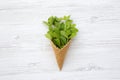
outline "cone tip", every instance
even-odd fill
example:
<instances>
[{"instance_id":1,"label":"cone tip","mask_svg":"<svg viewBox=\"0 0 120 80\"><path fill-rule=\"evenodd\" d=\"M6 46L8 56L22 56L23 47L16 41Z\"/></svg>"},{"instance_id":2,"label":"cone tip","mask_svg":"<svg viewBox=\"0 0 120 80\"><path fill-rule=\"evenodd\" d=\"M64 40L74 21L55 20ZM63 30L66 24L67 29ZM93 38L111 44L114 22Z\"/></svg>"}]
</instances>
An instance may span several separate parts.
<instances>
[{"instance_id":1,"label":"cone tip","mask_svg":"<svg viewBox=\"0 0 120 80\"><path fill-rule=\"evenodd\" d=\"M61 71L62 69L63 68L59 66L59 70Z\"/></svg>"}]
</instances>

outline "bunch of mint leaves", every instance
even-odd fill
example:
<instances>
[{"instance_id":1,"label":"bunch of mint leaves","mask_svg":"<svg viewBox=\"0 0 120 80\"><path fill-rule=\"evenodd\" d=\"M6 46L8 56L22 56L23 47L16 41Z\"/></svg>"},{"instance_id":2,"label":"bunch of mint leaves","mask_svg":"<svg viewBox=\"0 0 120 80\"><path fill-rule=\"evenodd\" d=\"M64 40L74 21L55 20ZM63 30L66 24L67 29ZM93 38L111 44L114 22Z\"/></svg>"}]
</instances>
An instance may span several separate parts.
<instances>
[{"instance_id":1,"label":"bunch of mint leaves","mask_svg":"<svg viewBox=\"0 0 120 80\"><path fill-rule=\"evenodd\" d=\"M56 46L57 47L60 49L64 47L71 39L75 37L78 31L77 27L76 29L76 24L73 23L73 20L70 19L70 16L66 16L62 17L50 16L52 17L49 17L47 21L43 21L43 23L47 25L49 30L48 31L45 35L45 36L53 42Z\"/></svg>"}]
</instances>

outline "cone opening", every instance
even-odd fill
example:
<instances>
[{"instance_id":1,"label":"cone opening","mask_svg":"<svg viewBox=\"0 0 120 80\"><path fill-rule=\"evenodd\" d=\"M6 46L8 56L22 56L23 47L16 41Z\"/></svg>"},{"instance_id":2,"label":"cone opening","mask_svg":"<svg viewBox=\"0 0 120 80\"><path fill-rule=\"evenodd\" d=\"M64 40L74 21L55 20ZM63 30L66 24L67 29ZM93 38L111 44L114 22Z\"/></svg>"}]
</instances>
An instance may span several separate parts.
<instances>
[{"instance_id":1,"label":"cone opening","mask_svg":"<svg viewBox=\"0 0 120 80\"><path fill-rule=\"evenodd\" d=\"M66 47L69 43L71 43L71 40L69 40L69 42L66 42L68 43L61 48L58 48L51 40L51 44L53 44L53 45L56 49L61 50Z\"/></svg>"}]
</instances>

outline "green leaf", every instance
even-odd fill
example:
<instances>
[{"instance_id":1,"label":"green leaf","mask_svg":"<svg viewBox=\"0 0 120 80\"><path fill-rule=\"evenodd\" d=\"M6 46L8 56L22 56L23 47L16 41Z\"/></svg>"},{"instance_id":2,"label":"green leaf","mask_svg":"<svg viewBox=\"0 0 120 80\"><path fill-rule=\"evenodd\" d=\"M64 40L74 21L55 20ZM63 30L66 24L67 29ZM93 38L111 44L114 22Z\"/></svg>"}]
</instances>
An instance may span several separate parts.
<instances>
[{"instance_id":1,"label":"green leaf","mask_svg":"<svg viewBox=\"0 0 120 80\"><path fill-rule=\"evenodd\" d=\"M59 48L61 48L66 45L69 40L75 37L78 31L77 27L76 29L76 24L73 23L73 20L70 19L70 14L69 16L59 17L53 16L49 17L47 21L44 21L42 22L48 26L48 31L46 35L45 35L48 39L52 40L55 45Z\"/></svg>"},{"instance_id":2,"label":"green leaf","mask_svg":"<svg viewBox=\"0 0 120 80\"><path fill-rule=\"evenodd\" d=\"M58 39L54 39L54 43L59 49L60 47L60 40Z\"/></svg>"},{"instance_id":3,"label":"green leaf","mask_svg":"<svg viewBox=\"0 0 120 80\"><path fill-rule=\"evenodd\" d=\"M75 27L76 25L77 24L72 24L71 27Z\"/></svg>"},{"instance_id":4,"label":"green leaf","mask_svg":"<svg viewBox=\"0 0 120 80\"><path fill-rule=\"evenodd\" d=\"M69 20L70 16L71 15L67 16L63 16L65 17L62 19L66 20Z\"/></svg>"},{"instance_id":5,"label":"green leaf","mask_svg":"<svg viewBox=\"0 0 120 80\"><path fill-rule=\"evenodd\" d=\"M63 46L67 43L67 41L65 37L61 36L60 39Z\"/></svg>"},{"instance_id":6,"label":"green leaf","mask_svg":"<svg viewBox=\"0 0 120 80\"><path fill-rule=\"evenodd\" d=\"M71 39L76 36L76 33L72 33L70 37L69 38Z\"/></svg>"},{"instance_id":7,"label":"green leaf","mask_svg":"<svg viewBox=\"0 0 120 80\"><path fill-rule=\"evenodd\" d=\"M67 18L70 19L70 15L68 15Z\"/></svg>"},{"instance_id":8,"label":"green leaf","mask_svg":"<svg viewBox=\"0 0 120 80\"><path fill-rule=\"evenodd\" d=\"M48 23L45 21L42 22L48 26Z\"/></svg>"},{"instance_id":9,"label":"green leaf","mask_svg":"<svg viewBox=\"0 0 120 80\"><path fill-rule=\"evenodd\" d=\"M60 31L61 35L67 38L68 38L68 37L65 32L66 31Z\"/></svg>"},{"instance_id":10,"label":"green leaf","mask_svg":"<svg viewBox=\"0 0 120 80\"><path fill-rule=\"evenodd\" d=\"M60 25L60 30L64 30L65 28L65 24L62 22Z\"/></svg>"},{"instance_id":11,"label":"green leaf","mask_svg":"<svg viewBox=\"0 0 120 80\"><path fill-rule=\"evenodd\" d=\"M51 40L52 38L50 34L48 33L44 35L46 36L46 37Z\"/></svg>"}]
</instances>

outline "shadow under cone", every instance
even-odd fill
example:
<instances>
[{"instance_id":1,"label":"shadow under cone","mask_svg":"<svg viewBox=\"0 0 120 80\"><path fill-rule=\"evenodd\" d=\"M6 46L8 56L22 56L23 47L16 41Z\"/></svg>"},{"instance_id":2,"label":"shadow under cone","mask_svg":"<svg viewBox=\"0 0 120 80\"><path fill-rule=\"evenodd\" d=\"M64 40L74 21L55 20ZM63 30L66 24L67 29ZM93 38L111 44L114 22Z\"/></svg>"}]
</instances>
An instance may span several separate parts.
<instances>
[{"instance_id":1,"label":"shadow under cone","mask_svg":"<svg viewBox=\"0 0 120 80\"><path fill-rule=\"evenodd\" d=\"M51 44L55 54L58 66L60 70L62 69L64 61L66 54L71 42L71 39L64 47L60 49L53 44L55 43L51 42Z\"/></svg>"}]
</instances>

